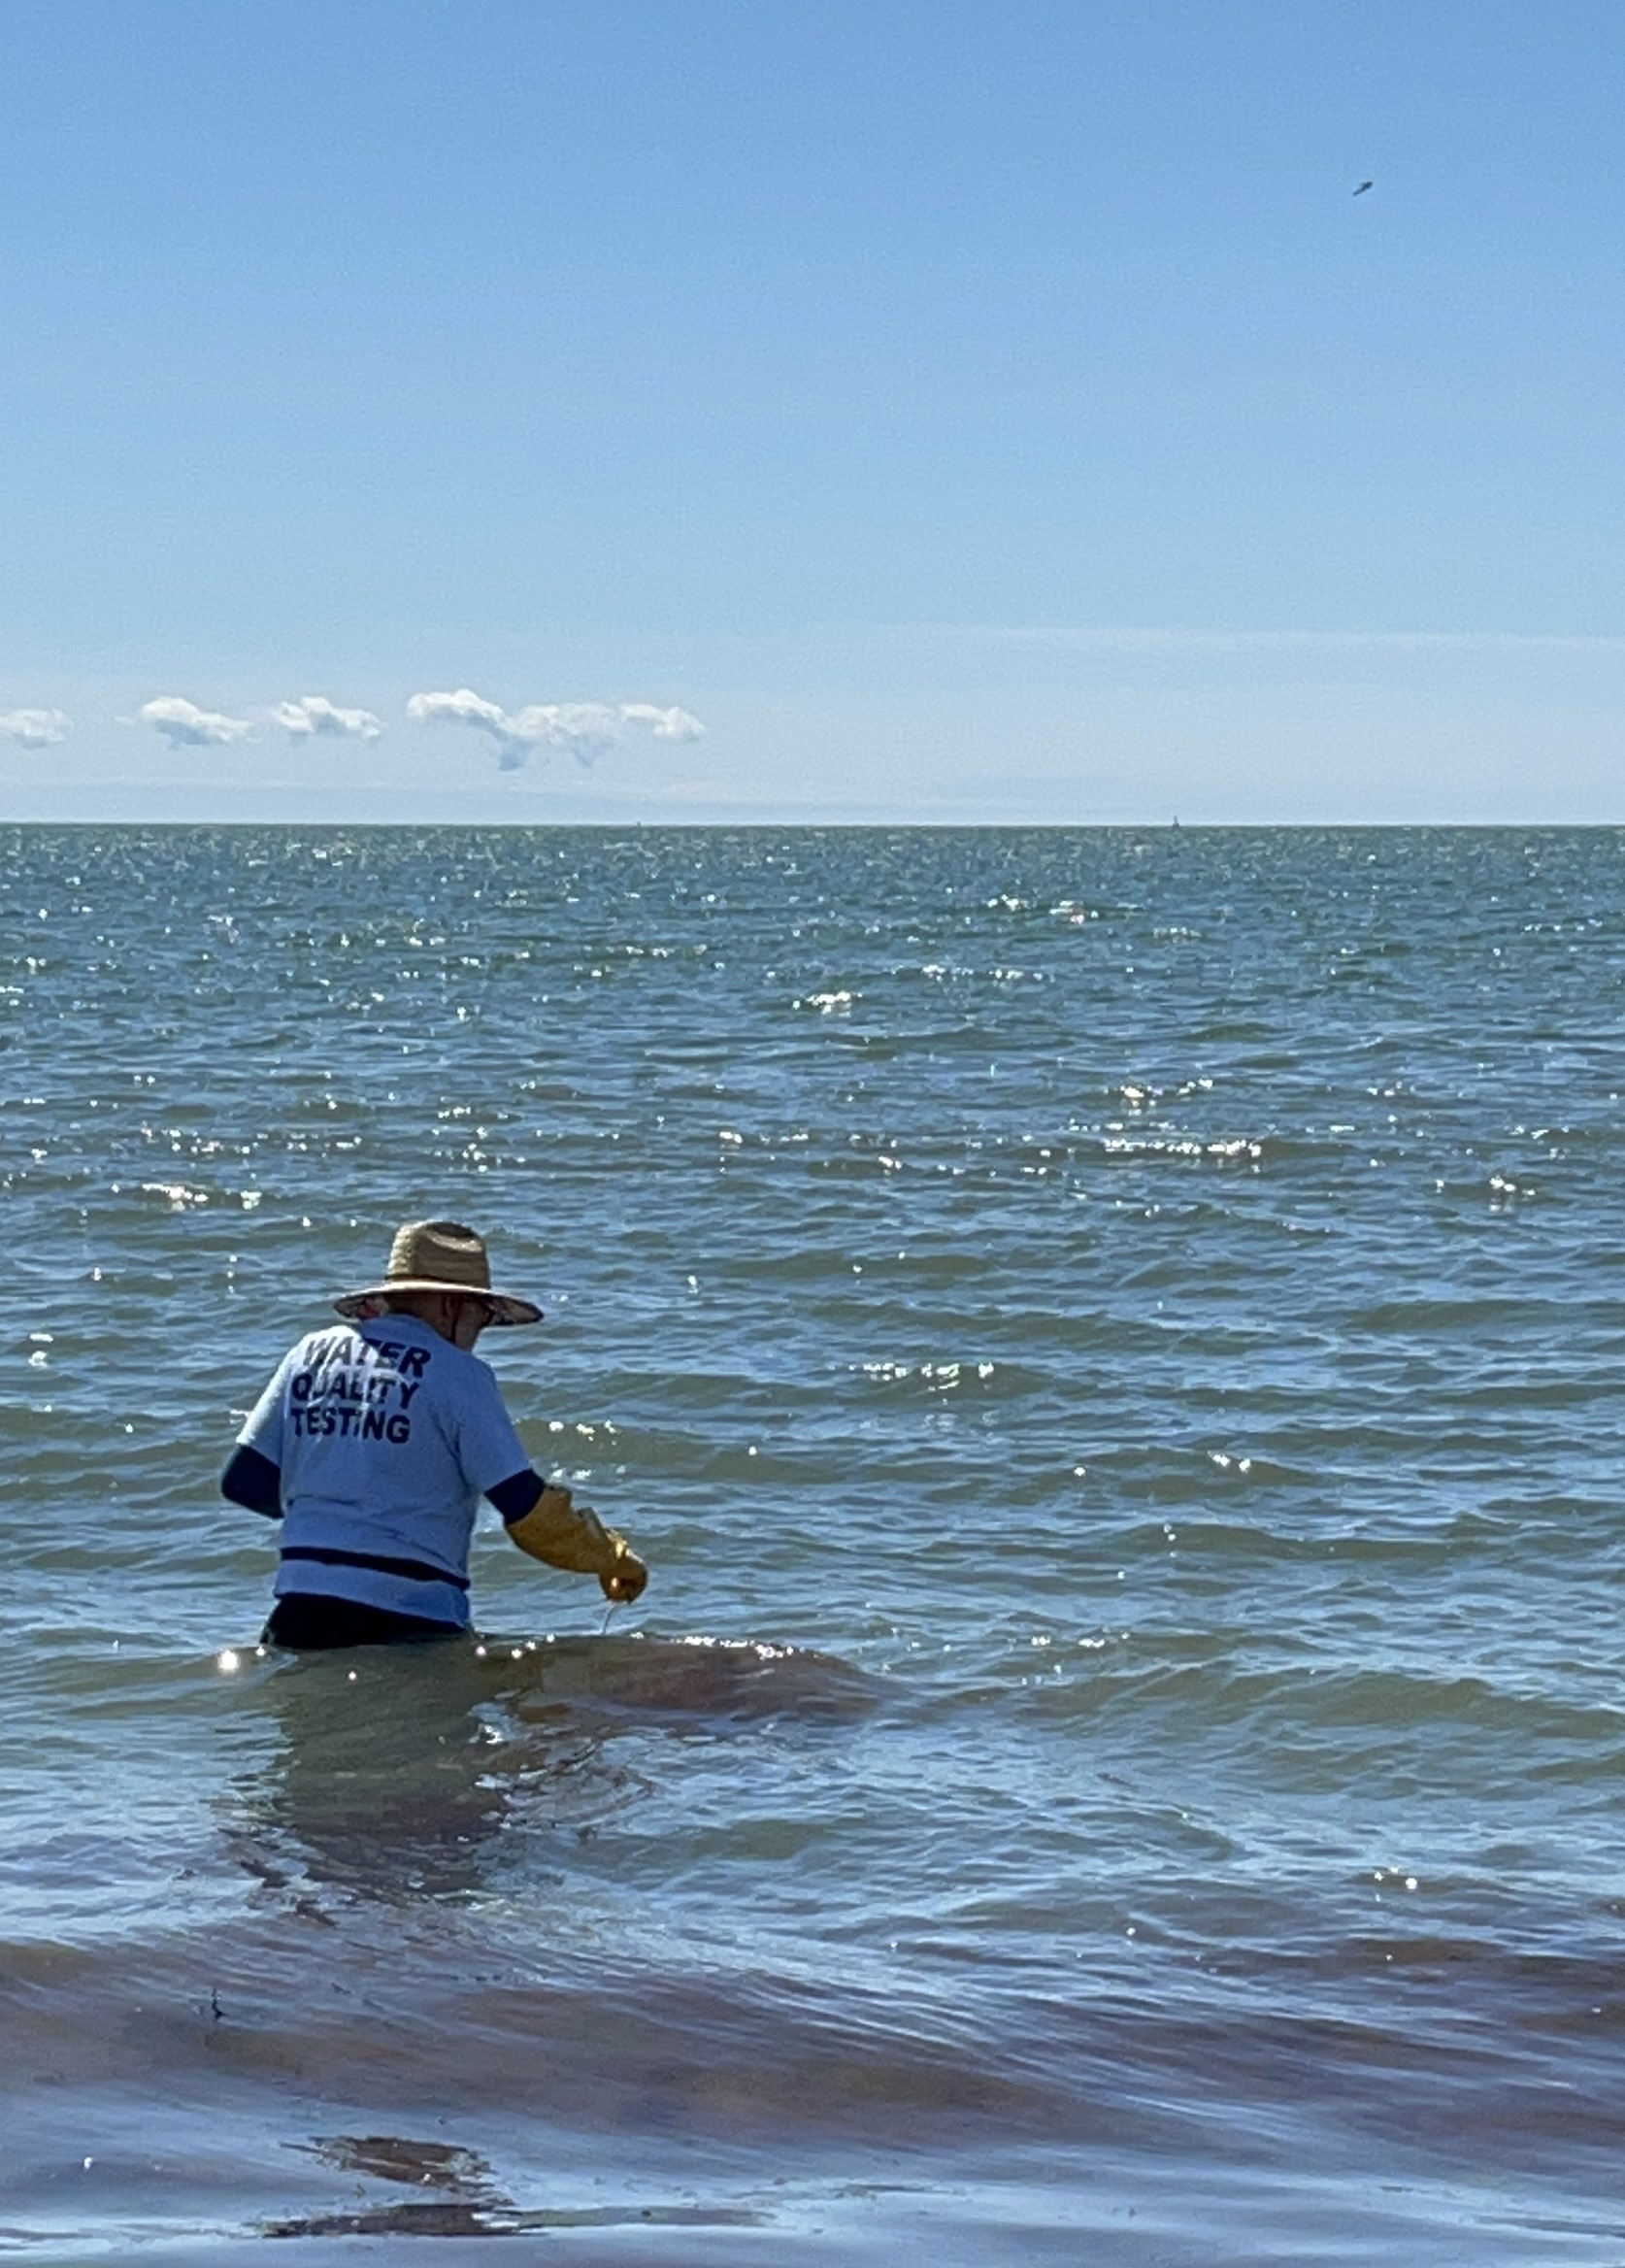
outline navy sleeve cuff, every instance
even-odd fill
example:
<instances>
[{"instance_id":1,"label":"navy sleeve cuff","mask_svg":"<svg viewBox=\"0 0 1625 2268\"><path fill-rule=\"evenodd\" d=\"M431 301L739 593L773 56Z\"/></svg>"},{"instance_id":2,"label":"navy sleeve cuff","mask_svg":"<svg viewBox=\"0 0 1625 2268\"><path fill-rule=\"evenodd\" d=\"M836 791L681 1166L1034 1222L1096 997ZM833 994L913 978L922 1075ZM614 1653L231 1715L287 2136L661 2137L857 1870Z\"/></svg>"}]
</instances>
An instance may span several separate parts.
<instances>
[{"instance_id":1,"label":"navy sleeve cuff","mask_svg":"<svg viewBox=\"0 0 1625 2268\"><path fill-rule=\"evenodd\" d=\"M233 1502L271 1518L281 1518L281 1470L275 1463L250 1448L239 1446L223 1474L220 1484L222 1494Z\"/></svg>"},{"instance_id":2,"label":"navy sleeve cuff","mask_svg":"<svg viewBox=\"0 0 1625 2268\"><path fill-rule=\"evenodd\" d=\"M488 1499L497 1509L505 1523L512 1525L534 1509L546 1484L532 1469L526 1468L503 1481L485 1492Z\"/></svg>"}]
</instances>

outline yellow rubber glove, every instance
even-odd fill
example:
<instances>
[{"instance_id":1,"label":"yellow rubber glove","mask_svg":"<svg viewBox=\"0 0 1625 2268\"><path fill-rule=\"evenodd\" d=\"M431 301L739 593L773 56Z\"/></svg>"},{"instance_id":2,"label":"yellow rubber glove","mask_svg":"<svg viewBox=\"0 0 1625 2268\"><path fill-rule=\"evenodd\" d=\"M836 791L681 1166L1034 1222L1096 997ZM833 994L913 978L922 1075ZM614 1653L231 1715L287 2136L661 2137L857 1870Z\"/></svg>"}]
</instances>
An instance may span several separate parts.
<instances>
[{"instance_id":1,"label":"yellow rubber glove","mask_svg":"<svg viewBox=\"0 0 1625 2268\"><path fill-rule=\"evenodd\" d=\"M613 1537L616 1551L615 1564L610 1572L601 1574L599 1579L605 1597L614 1603L633 1603L641 1596L648 1582L648 1570L639 1555L614 1531L605 1531Z\"/></svg>"},{"instance_id":2,"label":"yellow rubber glove","mask_svg":"<svg viewBox=\"0 0 1625 2268\"><path fill-rule=\"evenodd\" d=\"M566 1570L597 1575L606 1598L618 1603L635 1601L647 1584L647 1568L617 1532L605 1526L590 1508L575 1506L569 1488L548 1484L530 1512L507 1526L509 1535L520 1550L547 1565Z\"/></svg>"}]
</instances>

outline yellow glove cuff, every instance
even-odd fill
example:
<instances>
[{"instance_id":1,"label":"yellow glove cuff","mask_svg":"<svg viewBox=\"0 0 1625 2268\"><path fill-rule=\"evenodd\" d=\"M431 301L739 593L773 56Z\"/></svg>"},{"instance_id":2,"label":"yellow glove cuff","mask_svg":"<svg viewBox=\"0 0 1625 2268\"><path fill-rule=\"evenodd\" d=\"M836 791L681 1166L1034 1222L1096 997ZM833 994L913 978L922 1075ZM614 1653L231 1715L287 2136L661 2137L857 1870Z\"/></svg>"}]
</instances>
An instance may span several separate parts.
<instances>
[{"instance_id":1,"label":"yellow glove cuff","mask_svg":"<svg viewBox=\"0 0 1625 2268\"><path fill-rule=\"evenodd\" d=\"M568 1488L546 1484L535 1506L518 1520L508 1523L508 1533L518 1548L543 1563L568 1571L603 1575L614 1572L618 1554L626 1549L621 1537L606 1527L590 1509L575 1506Z\"/></svg>"}]
</instances>

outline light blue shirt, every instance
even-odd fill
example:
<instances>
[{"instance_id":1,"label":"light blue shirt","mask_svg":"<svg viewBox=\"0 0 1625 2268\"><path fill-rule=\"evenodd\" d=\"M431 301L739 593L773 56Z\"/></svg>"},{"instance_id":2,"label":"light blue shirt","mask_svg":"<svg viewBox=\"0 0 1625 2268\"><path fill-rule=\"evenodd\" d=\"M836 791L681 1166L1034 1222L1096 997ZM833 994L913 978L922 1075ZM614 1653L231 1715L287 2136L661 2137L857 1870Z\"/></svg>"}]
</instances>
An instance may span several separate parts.
<instances>
[{"instance_id":1,"label":"light blue shirt","mask_svg":"<svg viewBox=\"0 0 1625 2268\"><path fill-rule=\"evenodd\" d=\"M238 1439L280 1468L283 1530L276 1595L317 1592L465 1628L469 1623L468 1564L470 1542L481 1495L530 1465L489 1366L414 1317L391 1314L357 1325L343 1323L307 1335L282 1360Z\"/></svg>"}]
</instances>

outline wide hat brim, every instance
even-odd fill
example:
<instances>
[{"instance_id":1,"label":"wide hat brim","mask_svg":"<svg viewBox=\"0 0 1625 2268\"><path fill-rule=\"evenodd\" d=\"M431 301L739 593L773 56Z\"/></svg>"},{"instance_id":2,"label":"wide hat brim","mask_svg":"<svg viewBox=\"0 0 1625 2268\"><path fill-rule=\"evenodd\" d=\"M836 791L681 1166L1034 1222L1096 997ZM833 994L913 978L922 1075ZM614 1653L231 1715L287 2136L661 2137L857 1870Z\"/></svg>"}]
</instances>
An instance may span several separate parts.
<instances>
[{"instance_id":1,"label":"wide hat brim","mask_svg":"<svg viewBox=\"0 0 1625 2268\"><path fill-rule=\"evenodd\" d=\"M534 1323L544 1319L544 1312L533 1301L472 1284L439 1278L401 1277L365 1288L334 1296L332 1303L337 1312L348 1319L367 1319L375 1302L402 1293L443 1293L481 1301L488 1310L492 1324L505 1327Z\"/></svg>"}]
</instances>

